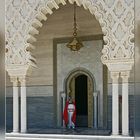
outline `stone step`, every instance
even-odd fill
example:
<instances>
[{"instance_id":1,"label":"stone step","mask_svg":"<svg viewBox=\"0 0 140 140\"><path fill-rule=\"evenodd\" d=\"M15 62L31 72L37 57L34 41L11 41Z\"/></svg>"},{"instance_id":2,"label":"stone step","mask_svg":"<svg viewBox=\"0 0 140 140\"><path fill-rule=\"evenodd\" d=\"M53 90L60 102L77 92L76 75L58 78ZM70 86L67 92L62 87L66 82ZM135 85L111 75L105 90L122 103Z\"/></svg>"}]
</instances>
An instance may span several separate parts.
<instances>
[{"instance_id":1,"label":"stone step","mask_svg":"<svg viewBox=\"0 0 140 140\"><path fill-rule=\"evenodd\" d=\"M121 136L117 135L119 136L99 136L83 135L66 135L50 134L29 134L13 133L7 133L6 136L6 140L134 140L134 137L129 137Z\"/></svg>"}]
</instances>

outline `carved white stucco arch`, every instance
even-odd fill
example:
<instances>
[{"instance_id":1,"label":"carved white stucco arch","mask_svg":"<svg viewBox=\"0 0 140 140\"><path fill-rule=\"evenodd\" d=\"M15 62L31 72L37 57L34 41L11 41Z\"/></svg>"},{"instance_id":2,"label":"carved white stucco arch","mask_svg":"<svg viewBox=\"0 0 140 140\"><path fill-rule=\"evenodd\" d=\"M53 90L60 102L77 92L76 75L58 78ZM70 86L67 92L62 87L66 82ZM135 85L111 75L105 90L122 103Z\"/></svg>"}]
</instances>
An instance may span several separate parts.
<instances>
[{"instance_id":1,"label":"carved white stucco arch","mask_svg":"<svg viewBox=\"0 0 140 140\"><path fill-rule=\"evenodd\" d=\"M57 9L59 8L59 4L65 5L67 1L65 0L27 0L23 1L15 0L8 0L6 7L7 11L6 16L6 28L7 26L6 35L7 44L6 47L6 62L7 70L10 66L10 68L17 66L22 66L26 65L30 66L35 64L35 59L32 54L30 50L35 47L31 44L36 40L34 35L39 33L38 28L42 26L41 20L47 20L46 14L52 14L54 8ZM77 5L79 6L83 5L84 8L90 11L90 13L95 15L96 18L99 22L103 32L104 36L104 47L102 51L103 55L102 56L102 61L104 64L121 62L122 63L128 62L133 63L134 53L134 45L132 42L134 36L133 32L134 28L134 0L99 0L101 1L96 0L68 0L71 4L76 1Z\"/></svg>"}]
</instances>

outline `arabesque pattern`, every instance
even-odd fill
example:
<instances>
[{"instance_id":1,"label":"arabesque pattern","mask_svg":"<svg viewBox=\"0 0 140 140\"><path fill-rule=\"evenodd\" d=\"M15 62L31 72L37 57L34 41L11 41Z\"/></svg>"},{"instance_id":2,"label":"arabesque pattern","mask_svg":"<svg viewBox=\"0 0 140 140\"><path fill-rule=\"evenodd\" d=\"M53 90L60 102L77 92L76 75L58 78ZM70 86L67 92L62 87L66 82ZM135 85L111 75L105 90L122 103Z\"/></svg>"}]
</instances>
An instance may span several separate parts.
<instances>
[{"instance_id":1,"label":"arabesque pattern","mask_svg":"<svg viewBox=\"0 0 140 140\"><path fill-rule=\"evenodd\" d=\"M60 3L64 5L66 4L66 0L10 0L6 0L6 37L7 43L6 48L6 63L7 67L16 65L35 65L35 59L29 51L35 47L31 44L37 40L34 35L39 33L38 28L42 26L41 20L47 20L47 14L53 14L53 8L58 9ZM101 59L104 64L111 62L124 61L124 62L133 61L134 57L134 43L132 42L134 37L134 0L69 0L70 3L76 2L78 6L83 5L84 8L89 10L91 14L94 14L96 18L99 22L103 32L104 36L104 47L102 51L103 54Z\"/></svg>"}]
</instances>

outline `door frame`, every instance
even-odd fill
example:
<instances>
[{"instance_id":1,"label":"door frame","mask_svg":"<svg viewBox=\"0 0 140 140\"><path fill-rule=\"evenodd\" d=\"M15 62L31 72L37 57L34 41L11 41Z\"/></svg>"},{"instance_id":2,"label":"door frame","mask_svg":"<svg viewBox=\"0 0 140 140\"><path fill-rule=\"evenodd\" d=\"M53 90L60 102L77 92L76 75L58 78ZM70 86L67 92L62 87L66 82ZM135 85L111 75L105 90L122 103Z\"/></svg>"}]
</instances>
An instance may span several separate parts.
<instances>
[{"instance_id":1,"label":"door frame","mask_svg":"<svg viewBox=\"0 0 140 140\"><path fill-rule=\"evenodd\" d=\"M73 79L74 78L75 78L80 75L82 75L82 74L87 76L87 82L88 86L87 88L88 92L87 90L88 108L88 127L92 128L93 126L93 114L94 110L93 105L94 105L93 100L94 102L93 98L93 94L96 89L96 83L94 77L91 72L90 73L87 69L83 68L78 68L70 72L66 78L64 83L65 85L66 100L68 100L69 95L72 95L75 100L75 93L73 92L71 92L71 88L70 86L71 82Z\"/></svg>"}]
</instances>

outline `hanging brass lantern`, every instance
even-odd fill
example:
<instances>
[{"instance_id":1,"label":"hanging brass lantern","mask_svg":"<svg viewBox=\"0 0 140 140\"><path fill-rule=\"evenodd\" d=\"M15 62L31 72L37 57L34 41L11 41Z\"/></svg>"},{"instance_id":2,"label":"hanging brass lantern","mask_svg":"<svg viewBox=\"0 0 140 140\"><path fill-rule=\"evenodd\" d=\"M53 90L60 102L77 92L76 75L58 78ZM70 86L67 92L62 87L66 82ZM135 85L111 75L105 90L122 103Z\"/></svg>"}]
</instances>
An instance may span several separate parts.
<instances>
[{"instance_id":1,"label":"hanging brass lantern","mask_svg":"<svg viewBox=\"0 0 140 140\"><path fill-rule=\"evenodd\" d=\"M76 17L76 2L74 2L74 29L73 27L74 30L72 42L71 40L67 45L67 47L71 49L72 51L76 51L80 50L83 46L83 44L78 40L77 35L77 30Z\"/></svg>"}]
</instances>

